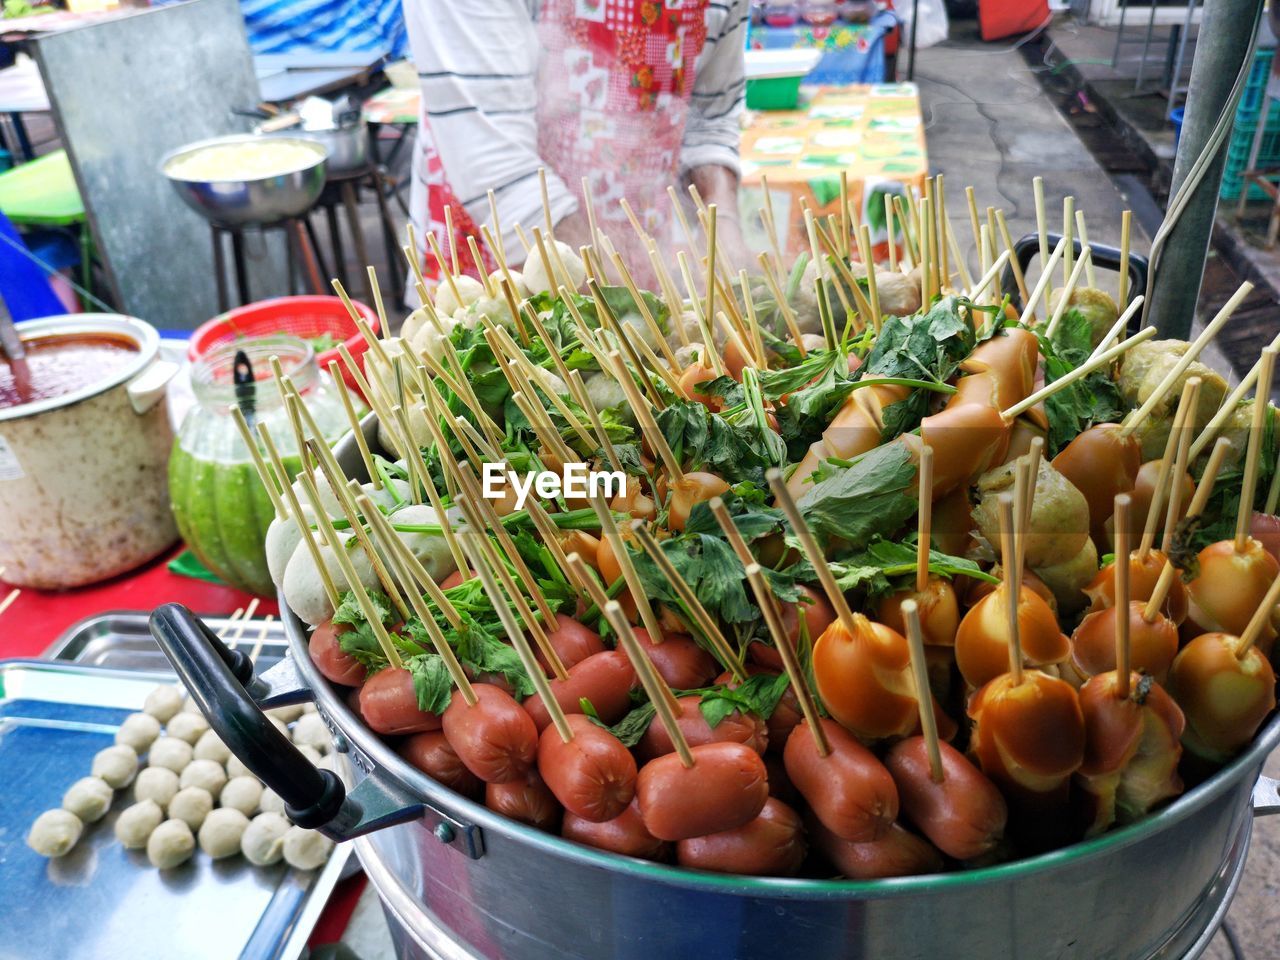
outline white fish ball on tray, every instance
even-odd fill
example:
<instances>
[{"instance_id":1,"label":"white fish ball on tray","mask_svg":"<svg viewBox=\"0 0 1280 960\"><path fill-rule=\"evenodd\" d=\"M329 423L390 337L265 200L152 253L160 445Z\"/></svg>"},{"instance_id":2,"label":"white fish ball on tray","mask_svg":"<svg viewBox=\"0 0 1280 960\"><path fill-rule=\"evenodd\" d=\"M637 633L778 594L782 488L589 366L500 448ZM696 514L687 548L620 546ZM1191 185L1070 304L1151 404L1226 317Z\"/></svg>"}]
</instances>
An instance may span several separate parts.
<instances>
[{"instance_id":1,"label":"white fish ball on tray","mask_svg":"<svg viewBox=\"0 0 1280 960\"><path fill-rule=\"evenodd\" d=\"M238 757L232 754L225 763L225 768L229 778L234 778L242 776L253 776L253 774Z\"/></svg>"},{"instance_id":2,"label":"white fish ball on tray","mask_svg":"<svg viewBox=\"0 0 1280 960\"><path fill-rule=\"evenodd\" d=\"M46 811L35 820L26 839L27 845L37 853L43 856L54 858L63 856L71 850L79 840L83 830L83 823L76 815L66 810L60 808Z\"/></svg>"},{"instance_id":3,"label":"white fish ball on tray","mask_svg":"<svg viewBox=\"0 0 1280 960\"><path fill-rule=\"evenodd\" d=\"M283 799L272 789L266 786L261 793L258 804L258 808L261 813L275 813L285 815L285 805Z\"/></svg>"},{"instance_id":4,"label":"white fish ball on tray","mask_svg":"<svg viewBox=\"0 0 1280 960\"><path fill-rule=\"evenodd\" d=\"M194 830L199 828L214 806L212 794L200 787L191 786L180 789L168 806L168 814L171 819L181 820Z\"/></svg>"},{"instance_id":5,"label":"white fish ball on tray","mask_svg":"<svg viewBox=\"0 0 1280 960\"><path fill-rule=\"evenodd\" d=\"M334 846L334 842L317 831L302 828L295 825L290 827L283 839L282 848L285 861L292 867L302 870L315 870L326 862Z\"/></svg>"},{"instance_id":6,"label":"white fish ball on tray","mask_svg":"<svg viewBox=\"0 0 1280 960\"><path fill-rule=\"evenodd\" d=\"M557 286L566 285L576 292L586 280L586 269L579 255L567 244L561 241L554 241L555 254L548 248L548 253ZM521 271L525 285L531 295L552 291L552 283L548 277L541 255L541 251L534 245ZM561 274L560 267L561 261L568 274L568 284ZM560 256L558 262L555 253Z\"/></svg>"},{"instance_id":7,"label":"white fish ball on tray","mask_svg":"<svg viewBox=\"0 0 1280 960\"><path fill-rule=\"evenodd\" d=\"M240 853L242 837L250 822L247 816L240 810L228 807L222 807L212 811L198 830L198 838L200 849L214 859L221 859Z\"/></svg>"},{"instance_id":8,"label":"white fish ball on tray","mask_svg":"<svg viewBox=\"0 0 1280 960\"><path fill-rule=\"evenodd\" d=\"M140 771L134 784L134 796L139 801L151 800L161 808L166 809L180 789L179 775L171 769L161 766L149 766Z\"/></svg>"},{"instance_id":9,"label":"white fish ball on tray","mask_svg":"<svg viewBox=\"0 0 1280 960\"><path fill-rule=\"evenodd\" d=\"M184 700L181 711L179 712L194 714L203 717L203 712L196 700L188 695Z\"/></svg>"},{"instance_id":10,"label":"white fish ball on tray","mask_svg":"<svg viewBox=\"0 0 1280 960\"><path fill-rule=\"evenodd\" d=\"M215 732L211 728L203 733L194 745L193 756L194 760L207 760L216 762L220 764L225 764L231 756L230 750Z\"/></svg>"},{"instance_id":11,"label":"white fish ball on tray","mask_svg":"<svg viewBox=\"0 0 1280 960\"><path fill-rule=\"evenodd\" d=\"M283 857L283 841L291 826L289 822L283 815L267 812L254 817L244 832L241 841L241 848L245 857L256 866L267 866L278 862Z\"/></svg>"},{"instance_id":12,"label":"white fish ball on tray","mask_svg":"<svg viewBox=\"0 0 1280 960\"><path fill-rule=\"evenodd\" d=\"M158 718L143 712L129 715L122 723L115 736L115 743L131 747L138 754L144 753L161 734L161 724Z\"/></svg>"},{"instance_id":13,"label":"white fish ball on tray","mask_svg":"<svg viewBox=\"0 0 1280 960\"><path fill-rule=\"evenodd\" d=\"M183 711L170 720L165 729L166 736L183 740L192 746L210 729L209 724L202 714Z\"/></svg>"},{"instance_id":14,"label":"white fish ball on tray","mask_svg":"<svg viewBox=\"0 0 1280 960\"><path fill-rule=\"evenodd\" d=\"M327 752L332 746L332 735L327 725L319 714L307 714L299 719L294 725L291 733L294 744L310 746L322 752Z\"/></svg>"},{"instance_id":15,"label":"white fish ball on tray","mask_svg":"<svg viewBox=\"0 0 1280 960\"><path fill-rule=\"evenodd\" d=\"M284 519L277 517L272 520L268 527L264 542L264 547L269 573L273 583L277 585L281 584L288 563L301 541L301 531L291 516ZM314 514L304 505L303 512L306 522L311 523Z\"/></svg>"},{"instance_id":16,"label":"white fish ball on tray","mask_svg":"<svg viewBox=\"0 0 1280 960\"><path fill-rule=\"evenodd\" d=\"M101 819L110 808L115 794L112 787L99 777L92 776L79 779L64 793L62 800L62 808L74 814L84 823L92 823Z\"/></svg>"},{"instance_id":17,"label":"white fish ball on tray","mask_svg":"<svg viewBox=\"0 0 1280 960\"><path fill-rule=\"evenodd\" d=\"M184 789L191 787L197 787L206 791L216 800L219 796L228 779L225 769L221 763L211 760L194 760L180 773L180 787Z\"/></svg>"},{"instance_id":18,"label":"white fish ball on tray","mask_svg":"<svg viewBox=\"0 0 1280 960\"><path fill-rule=\"evenodd\" d=\"M142 799L123 810L114 823L114 833L117 840L127 849L144 849L152 833L164 820L164 812L160 804L151 799Z\"/></svg>"},{"instance_id":19,"label":"white fish ball on tray","mask_svg":"<svg viewBox=\"0 0 1280 960\"><path fill-rule=\"evenodd\" d=\"M130 747L122 745L115 745L99 751L93 758L91 770L92 775L101 778L113 789L120 789L126 786L133 780L138 768L138 758L136 752Z\"/></svg>"},{"instance_id":20,"label":"white fish ball on tray","mask_svg":"<svg viewBox=\"0 0 1280 960\"><path fill-rule=\"evenodd\" d=\"M442 534L397 529L397 534L434 580L439 582L456 570L456 564ZM398 510L388 518L395 528L424 525L439 526L440 520L434 509L429 504L410 504Z\"/></svg>"},{"instance_id":21,"label":"white fish ball on tray","mask_svg":"<svg viewBox=\"0 0 1280 960\"><path fill-rule=\"evenodd\" d=\"M148 762L150 767L162 767L170 770L179 775L193 759L194 751L192 745L185 740L169 736L162 736L153 743L148 753Z\"/></svg>"},{"instance_id":22,"label":"white fish ball on tray","mask_svg":"<svg viewBox=\"0 0 1280 960\"><path fill-rule=\"evenodd\" d=\"M220 807L236 809L247 816L252 816L258 809L264 789L262 785L256 778L249 776L238 776L227 781L219 796Z\"/></svg>"},{"instance_id":23,"label":"white fish ball on tray","mask_svg":"<svg viewBox=\"0 0 1280 960\"><path fill-rule=\"evenodd\" d=\"M163 685L155 688L148 694L144 702L143 711L163 723L167 722L183 708L183 695L177 687L170 685Z\"/></svg>"},{"instance_id":24,"label":"white fish ball on tray","mask_svg":"<svg viewBox=\"0 0 1280 960\"><path fill-rule=\"evenodd\" d=\"M195 847L195 839L189 824L179 819L171 819L162 823L153 830L146 844L147 856L152 865L158 869L172 869L186 862L193 854Z\"/></svg>"},{"instance_id":25,"label":"white fish ball on tray","mask_svg":"<svg viewBox=\"0 0 1280 960\"><path fill-rule=\"evenodd\" d=\"M302 704L292 705L272 708L266 711L268 716L283 723L288 724L293 722L301 717L303 713L303 708Z\"/></svg>"}]
</instances>

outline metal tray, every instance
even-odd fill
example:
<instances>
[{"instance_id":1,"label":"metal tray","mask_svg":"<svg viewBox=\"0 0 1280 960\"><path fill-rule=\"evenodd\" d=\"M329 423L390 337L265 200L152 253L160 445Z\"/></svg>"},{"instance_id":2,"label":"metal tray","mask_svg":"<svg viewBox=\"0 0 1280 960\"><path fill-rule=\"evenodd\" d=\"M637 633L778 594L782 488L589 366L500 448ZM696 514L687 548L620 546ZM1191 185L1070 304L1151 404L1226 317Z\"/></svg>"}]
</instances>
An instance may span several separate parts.
<instances>
[{"instance_id":1,"label":"metal tray","mask_svg":"<svg viewBox=\"0 0 1280 960\"><path fill-rule=\"evenodd\" d=\"M173 671L166 657L150 633L147 613L132 611L118 611L100 614L82 620L68 628L42 655L46 658L125 670L143 670L172 677ZM259 672L275 664L285 655L288 646L283 623L256 619L246 622L238 645L248 652L253 650L261 638L263 642L260 653L255 659ZM224 617L201 617L203 621L220 636L235 637L241 625Z\"/></svg>"},{"instance_id":2,"label":"metal tray","mask_svg":"<svg viewBox=\"0 0 1280 960\"><path fill-rule=\"evenodd\" d=\"M185 960L284 960L298 956L349 856L350 844L339 845L324 868L315 872L296 871L283 864L256 869L239 857L216 862L199 852L185 865L162 873L150 866L143 851L125 851L113 837L114 818L132 801L131 789L123 790L105 819L87 826L77 846L65 857L48 861L24 844L31 822L44 810L59 806L63 792L77 779L88 774L94 753L112 743L116 729L127 714L140 708L148 692L159 682L171 681L172 673L128 671L73 664L8 659L0 662L0 774L7 783L0 811L0 883L5 931L0 943L0 960L29 960L33 957L93 957L97 960L156 960L181 957Z\"/></svg>"}]
</instances>

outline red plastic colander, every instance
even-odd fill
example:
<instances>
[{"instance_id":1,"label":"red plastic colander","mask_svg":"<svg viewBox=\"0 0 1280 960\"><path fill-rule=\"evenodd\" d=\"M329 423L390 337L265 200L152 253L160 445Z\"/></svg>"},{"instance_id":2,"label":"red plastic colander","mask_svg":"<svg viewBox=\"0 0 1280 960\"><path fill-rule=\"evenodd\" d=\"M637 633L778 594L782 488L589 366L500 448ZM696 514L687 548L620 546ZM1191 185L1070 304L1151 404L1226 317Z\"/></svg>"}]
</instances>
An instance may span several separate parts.
<instances>
[{"instance_id":1,"label":"red plastic colander","mask_svg":"<svg viewBox=\"0 0 1280 960\"><path fill-rule=\"evenodd\" d=\"M194 332L189 341L188 358L194 361L214 347L235 339L283 334L309 339L327 334L343 342L361 368L368 345L341 301L337 296L305 295L280 297L256 302L232 310L208 321ZM318 353L317 360L323 370L332 361L337 361L347 386L358 391L357 383L340 359L335 347ZM360 302L353 301L355 307L376 334L380 323L374 310Z\"/></svg>"}]
</instances>

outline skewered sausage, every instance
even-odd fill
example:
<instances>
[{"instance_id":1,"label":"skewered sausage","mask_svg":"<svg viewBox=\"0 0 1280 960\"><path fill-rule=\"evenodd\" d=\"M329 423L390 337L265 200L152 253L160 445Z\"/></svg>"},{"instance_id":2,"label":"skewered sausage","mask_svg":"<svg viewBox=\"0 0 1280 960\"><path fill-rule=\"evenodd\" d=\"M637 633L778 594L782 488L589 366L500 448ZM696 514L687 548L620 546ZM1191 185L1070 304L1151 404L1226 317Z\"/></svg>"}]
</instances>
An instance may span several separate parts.
<instances>
[{"instance_id":1,"label":"skewered sausage","mask_svg":"<svg viewBox=\"0 0 1280 960\"><path fill-rule=\"evenodd\" d=\"M677 862L682 866L723 873L765 876L795 876L804 860L807 850L802 821L793 809L778 799L770 797L757 817L743 825L727 831L681 840L677 845Z\"/></svg>"},{"instance_id":2,"label":"skewered sausage","mask_svg":"<svg viewBox=\"0 0 1280 960\"><path fill-rule=\"evenodd\" d=\"M686 768L678 754L667 754L649 762L639 772L636 788L639 807L645 826L654 836L665 840L676 841L734 829L757 817L768 798L767 771L759 754L743 744L720 742L691 747L695 765Z\"/></svg>"},{"instance_id":3,"label":"skewered sausage","mask_svg":"<svg viewBox=\"0 0 1280 960\"><path fill-rule=\"evenodd\" d=\"M784 764L791 781L810 806L817 818L838 836L856 842L865 842L882 838L899 813L899 798L893 779L881 762L846 730L834 721L822 718L819 723L832 752L822 757L813 733L805 723L797 726L788 738L784 751Z\"/></svg>"},{"instance_id":4,"label":"skewered sausage","mask_svg":"<svg viewBox=\"0 0 1280 960\"><path fill-rule=\"evenodd\" d=\"M567 810L564 815L561 833L563 837L586 845L624 855L661 862L671 860L672 845L653 836L645 826L634 798L618 817L604 822L595 822L579 817Z\"/></svg>"},{"instance_id":5,"label":"skewered sausage","mask_svg":"<svg viewBox=\"0 0 1280 960\"><path fill-rule=\"evenodd\" d=\"M411 735L397 747L397 752L413 766L444 785L472 799L477 799L483 795L483 783L462 762L442 731L430 731Z\"/></svg>"},{"instance_id":6,"label":"skewered sausage","mask_svg":"<svg viewBox=\"0 0 1280 960\"><path fill-rule=\"evenodd\" d=\"M636 763L628 749L611 733L579 713L565 717L573 738L566 743L554 725L548 726L541 734L538 750L538 769L548 787L565 808L577 816L597 822L605 822L620 815L635 795Z\"/></svg>"},{"instance_id":7,"label":"skewered sausage","mask_svg":"<svg viewBox=\"0 0 1280 960\"><path fill-rule=\"evenodd\" d=\"M888 753L885 763L897 787L902 813L946 855L963 861L988 854L1002 838L1008 812L1004 799L995 785L962 754L945 742L939 743L943 775L942 782L933 781L926 741L921 737L912 737L897 743Z\"/></svg>"},{"instance_id":8,"label":"skewered sausage","mask_svg":"<svg viewBox=\"0 0 1280 960\"><path fill-rule=\"evenodd\" d=\"M360 690L360 711L366 722L375 732L387 735L401 735L440 729L441 719L438 714L420 709L412 675L408 669L388 666L366 680Z\"/></svg>"},{"instance_id":9,"label":"skewered sausage","mask_svg":"<svg viewBox=\"0 0 1280 960\"><path fill-rule=\"evenodd\" d=\"M531 717L509 694L490 684L477 683L472 686L477 698L476 705L468 705L461 695L455 693L442 718L443 732L465 766L476 776L487 783L507 783L523 777L534 763L537 750L538 731Z\"/></svg>"},{"instance_id":10,"label":"skewered sausage","mask_svg":"<svg viewBox=\"0 0 1280 960\"><path fill-rule=\"evenodd\" d=\"M548 831L554 831L559 827L563 809L536 769L530 769L513 780L501 783L488 782L485 787L485 804L489 809L526 824Z\"/></svg>"},{"instance_id":11,"label":"skewered sausage","mask_svg":"<svg viewBox=\"0 0 1280 960\"><path fill-rule=\"evenodd\" d=\"M609 724L617 723L632 707L630 692L637 682L635 671L625 653L620 650L607 650L591 655L568 669L568 677L564 680L553 678L549 681L552 692L561 709L567 714L579 714L583 712L582 699L589 701L602 721ZM534 694L524 701L523 706L540 732L550 724L551 720L540 694Z\"/></svg>"},{"instance_id":12,"label":"skewered sausage","mask_svg":"<svg viewBox=\"0 0 1280 960\"><path fill-rule=\"evenodd\" d=\"M555 627L545 631L549 642L567 670L571 667L593 655L604 651L606 648L598 633L576 620L562 613L557 613ZM535 647L535 653L541 666L546 670L548 666L540 649Z\"/></svg>"},{"instance_id":13,"label":"skewered sausage","mask_svg":"<svg viewBox=\"0 0 1280 960\"><path fill-rule=\"evenodd\" d=\"M841 874L852 879L867 880L938 873L943 869L943 861L937 850L925 840L896 824L891 824L884 836L874 841L859 843L842 839L832 832L818 819L810 818L809 831L814 847L826 856Z\"/></svg>"},{"instance_id":14,"label":"skewered sausage","mask_svg":"<svg viewBox=\"0 0 1280 960\"><path fill-rule=\"evenodd\" d=\"M633 632L665 683L671 688L679 690L702 688L722 669L713 656L686 634L667 633L660 642L655 643L646 629L638 628Z\"/></svg>"},{"instance_id":15,"label":"skewered sausage","mask_svg":"<svg viewBox=\"0 0 1280 960\"><path fill-rule=\"evenodd\" d=\"M679 712L676 719L684 737L691 746L715 742L735 742L745 744L762 755L767 748L769 741L767 726L758 716L734 710L714 727L709 726L701 710L701 696L687 696L678 699ZM637 754L645 761L673 752L675 747L661 718L655 718L636 747Z\"/></svg>"}]
</instances>

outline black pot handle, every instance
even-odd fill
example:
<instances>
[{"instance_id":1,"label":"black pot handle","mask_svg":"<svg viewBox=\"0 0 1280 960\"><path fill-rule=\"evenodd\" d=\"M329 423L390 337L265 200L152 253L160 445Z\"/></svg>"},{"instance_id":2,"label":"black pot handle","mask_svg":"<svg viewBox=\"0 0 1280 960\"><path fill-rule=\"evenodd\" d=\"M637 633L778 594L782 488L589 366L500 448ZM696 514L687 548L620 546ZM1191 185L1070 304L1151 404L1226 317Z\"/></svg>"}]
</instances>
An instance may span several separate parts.
<instances>
[{"instance_id":1,"label":"black pot handle","mask_svg":"<svg viewBox=\"0 0 1280 960\"><path fill-rule=\"evenodd\" d=\"M1128 298L1129 302L1145 291L1149 266L1148 259L1131 251L1129 258L1129 277ZM1091 242L1092 262L1096 267L1119 272L1121 265L1121 253L1119 248ZM1038 257L1040 250L1038 234L1030 233L1015 241L1014 254L1024 274L1034 258ZM1021 303L1011 266L1006 266L1001 281L1003 291L1012 291L1013 304L1020 309ZM1048 247L1051 251L1063 237L1061 233L1049 233L1047 237ZM1078 236L1073 239L1074 256L1078 259L1083 246ZM1131 332L1137 332L1140 325L1141 315L1137 313L1129 325ZM1119 305L1122 311L1128 304Z\"/></svg>"},{"instance_id":2,"label":"black pot handle","mask_svg":"<svg viewBox=\"0 0 1280 960\"><path fill-rule=\"evenodd\" d=\"M270 685L254 677L253 663L244 652L230 649L184 605L170 603L157 608L150 617L150 630L217 735L245 766L283 799L289 819L300 826L315 829L339 841L422 816L423 804L401 789L368 775L349 795L334 772L315 767L271 721L256 702L254 695L282 704L285 698L271 695Z\"/></svg>"}]
</instances>

